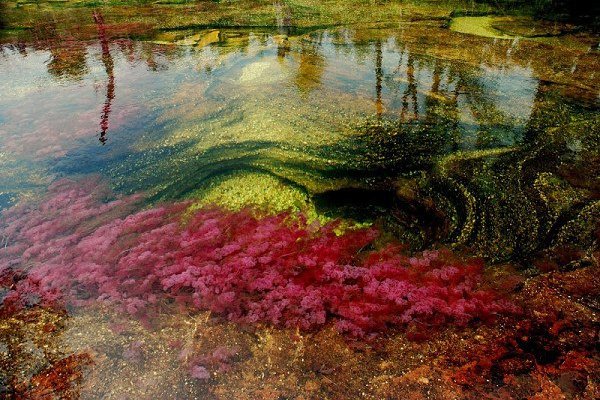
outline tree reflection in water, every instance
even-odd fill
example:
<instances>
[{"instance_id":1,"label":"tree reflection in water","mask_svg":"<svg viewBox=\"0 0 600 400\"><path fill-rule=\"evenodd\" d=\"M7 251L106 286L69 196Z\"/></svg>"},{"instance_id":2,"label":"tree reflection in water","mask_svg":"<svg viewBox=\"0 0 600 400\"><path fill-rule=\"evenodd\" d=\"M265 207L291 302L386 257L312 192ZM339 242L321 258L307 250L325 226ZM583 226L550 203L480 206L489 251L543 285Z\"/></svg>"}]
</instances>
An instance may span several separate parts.
<instances>
[{"instance_id":1,"label":"tree reflection in water","mask_svg":"<svg viewBox=\"0 0 600 400\"><path fill-rule=\"evenodd\" d=\"M106 32L106 28L102 14L96 10L93 14L93 18L98 30L98 37L100 41L102 52L102 60L108 79L106 91L106 99L103 107L100 125L100 135L99 140L103 145L107 140L107 134L109 126L109 117L111 109L111 105L115 95L114 63L109 48L109 41Z\"/></svg>"}]
</instances>

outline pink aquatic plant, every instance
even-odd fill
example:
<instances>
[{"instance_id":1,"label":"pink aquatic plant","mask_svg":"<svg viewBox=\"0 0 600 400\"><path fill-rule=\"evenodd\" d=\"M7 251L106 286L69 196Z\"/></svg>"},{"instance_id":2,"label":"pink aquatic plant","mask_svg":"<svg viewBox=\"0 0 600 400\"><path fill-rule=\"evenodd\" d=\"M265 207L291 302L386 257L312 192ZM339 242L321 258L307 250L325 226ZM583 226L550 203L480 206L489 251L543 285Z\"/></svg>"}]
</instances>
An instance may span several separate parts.
<instances>
[{"instance_id":1,"label":"pink aquatic plant","mask_svg":"<svg viewBox=\"0 0 600 400\"><path fill-rule=\"evenodd\" d=\"M302 217L286 214L258 217L249 210L231 212L216 208L203 209L191 215L186 214L187 203L164 204L132 213L139 196L111 199L110 191L96 180L72 181L64 179L52 185L40 203L18 205L4 212L0 232L4 242L0 255L0 276L13 276L11 287L3 302L4 309L26 306L31 303L84 305L99 301L118 305L132 315L143 317L164 307L178 306L210 310L232 321L249 324L266 323L281 327L313 330L333 321L340 331L360 338L392 328L416 324L439 326L450 322L463 325L475 319L490 319L496 314L514 311L514 307L495 296L493 292L479 289L482 263L471 260L464 262L445 250L427 251L412 257L405 254L397 243L375 248L374 242L379 236L376 229L349 230L340 235L335 233L338 223L334 222L325 225L309 224Z\"/></svg>"},{"instance_id":2,"label":"pink aquatic plant","mask_svg":"<svg viewBox=\"0 0 600 400\"><path fill-rule=\"evenodd\" d=\"M210 378L210 374L208 370L203 366L199 365L195 365L191 368L190 373L190 375L194 378L200 380L206 380Z\"/></svg>"},{"instance_id":3,"label":"pink aquatic plant","mask_svg":"<svg viewBox=\"0 0 600 400\"><path fill-rule=\"evenodd\" d=\"M144 343L141 341L134 341L125 347L123 351L123 359L133 362L139 362L143 359L144 355Z\"/></svg>"},{"instance_id":4,"label":"pink aquatic plant","mask_svg":"<svg viewBox=\"0 0 600 400\"><path fill-rule=\"evenodd\" d=\"M190 375L198 380L210 379L210 371L215 371L221 373L229 371L238 356L239 348L235 347L231 347L219 346L210 352L199 356L197 355L193 357L189 362L190 368ZM186 360L191 354L192 350L188 348L184 350L180 356L180 360Z\"/></svg>"}]
</instances>

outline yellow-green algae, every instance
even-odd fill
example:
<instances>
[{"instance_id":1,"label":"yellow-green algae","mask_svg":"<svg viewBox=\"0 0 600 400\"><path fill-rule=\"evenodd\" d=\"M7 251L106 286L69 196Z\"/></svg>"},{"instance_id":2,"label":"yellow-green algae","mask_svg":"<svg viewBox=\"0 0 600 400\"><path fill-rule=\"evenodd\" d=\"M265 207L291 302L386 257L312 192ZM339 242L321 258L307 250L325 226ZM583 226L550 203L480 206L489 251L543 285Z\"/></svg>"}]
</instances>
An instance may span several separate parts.
<instances>
[{"instance_id":1,"label":"yellow-green algae","mask_svg":"<svg viewBox=\"0 0 600 400\"><path fill-rule=\"evenodd\" d=\"M450 30L461 33L487 38L513 40L527 40L554 46L589 51L591 43L581 42L580 26L572 24L547 21L525 16L508 16L487 15L483 16L458 16L451 19L449 26Z\"/></svg>"},{"instance_id":2,"label":"yellow-green algae","mask_svg":"<svg viewBox=\"0 0 600 400\"><path fill-rule=\"evenodd\" d=\"M238 171L225 175L219 176L204 183L189 196L195 202L190 208L190 212L209 205L217 205L232 211L237 211L250 206L262 211L276 214L287 211L304 212L311 218L316 219L317 213L306 192L300 189L284 183L279 179L269 174L256 172Z\"/></svg>"},{"instance_id":3,"label":"yellow-green algae","mask_svg":"<svg viewBox=\"0 0 600 400\"><path fill-rule=\"evenodd\" d=\"M289 182L284 182L276 177L266 173L243 171L233 172L215 177L200 185L189 197L193 203L188 209L189 214L206 207L217 206L232 211L238 211L249 208L260 215L271 215L288 212L294 217L301 215L305 217L308 223L316 222L323 224L331 222L334 218L318 211L307 192ZM370 226L370 222L357 223L350 220L341 220L335 231L340 235L344 230Z\"/></svg>"},{"instance_id":4,"label":"yellow-green algae","mask_svg":"<svg viewBox=\"0 0 600 400\"><path fill-rule=\"evenodd\" d=\"M479 36L492 38L507 39L515 38L514 36L508 35L494 28L493 23L496 17L490 16L464 16L451 18L450 29L457 32Z\"/></svg>"}]
</instances>

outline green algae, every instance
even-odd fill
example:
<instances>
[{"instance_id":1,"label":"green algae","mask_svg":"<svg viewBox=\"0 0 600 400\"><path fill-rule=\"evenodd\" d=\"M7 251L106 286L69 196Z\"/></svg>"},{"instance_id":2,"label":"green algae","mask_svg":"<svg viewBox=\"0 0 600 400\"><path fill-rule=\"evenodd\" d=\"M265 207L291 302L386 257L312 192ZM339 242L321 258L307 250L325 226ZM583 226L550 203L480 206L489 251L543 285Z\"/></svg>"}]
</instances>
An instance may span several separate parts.
<instances>
[{"instance_id":1,"label":"green algae","mask_svg":"<svg viewBox=\"0 0 600 400\"><path fill-rule=\"evenodd\" d=\"M493 27L494 17L492 16L465 16L461 17L453 17L450 23L450 29L457 32L479 36L500 39L511 39L515 37L507 34L506 34L498 30Z\"/></svg>"},{"instance_id":2,"label":"green algae","mask_svg":"<svg viewBox=\"0 0 600 400\"><path fill-rule=\"evenodd\" d=\"M339 235L349 229L363 228L371 225L372 221L363 217L358 221L350 219L339 220L340 213L329 214L316 206L314 200L303 188L268 173L255 171L250 171L246 169L216 176L207 180L188 196L192 203L188 210L192 214L195 210L215 206L232 211L238 211L249 208L261 215L271 215L283 213L289 213L294 217L302 215L308 223L318 222L320 224L325 224L334 220L340 221L334 231Z\"/></svg>"},{"instance_id":3,"label":"green algae","mask_svg":"<svg viewBox=\"0 0 600 400\"><path fill-rule=\"evenodd\" d=\"M245 171L233 172L223 176L218 176L209 180L188 196L196 203L190 208L194 210L212 204L220 206L233 211L238 211L249 206L276 214L287 211L298 212L307 212L311 218L316 218L316 212L307 193L302 190L286 183L269 174Z\"/></svg>"}]
</instances>

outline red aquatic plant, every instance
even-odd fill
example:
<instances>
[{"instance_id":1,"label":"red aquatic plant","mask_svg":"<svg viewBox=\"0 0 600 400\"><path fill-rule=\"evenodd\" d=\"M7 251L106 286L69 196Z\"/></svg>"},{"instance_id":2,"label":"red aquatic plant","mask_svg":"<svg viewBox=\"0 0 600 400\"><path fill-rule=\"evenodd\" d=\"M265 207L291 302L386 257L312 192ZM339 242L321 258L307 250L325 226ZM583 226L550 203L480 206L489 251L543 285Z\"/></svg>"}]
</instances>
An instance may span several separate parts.
<instances>
[{"instance_id":1,"label":"red aquatic plant","mask_svg":"<svg viewBox=\"0 0 600 400\"><path fill-rule=\"evenodd\" d=\"M190 375L194 378L200 380L205 380L210 379L210 373L204 366L198 365L194 365L190 370Z\"/></svg>"},{"instance_id":2,"label":"red aquatic plant","mask_svg":"<svg viewBox=\"0 0 600 400\"><path fill-rule=\"evenodd\" d=\"M490 291L479 289L482 265L479 261L462 261L446 250L427 251L412 257L405 254L396 243L374 249L374 241L378 236L377 229L355 229L336 235L337 221L324 225L310 224L301 216L286 214L258 217L250 211L230 212L216 208L199 210L192 215L186 213L187 203L168 204L130 213L137 196L107 200L111 193L96 181L79 182L64 180L53 185L41 203L19 205L5 212L0 232L5 239L4 249L0 251L0 272L19 271L27 276L15 283L4 300L4 307L21 306L38 302L83 305L98 301L116 304L131 314L141 317L170 304L210 310L236 322L251 324L268 323L276 326L311 330L333 321L340 331L359 337L410 324L438 326L451 322L462 325L475 319L488 319L498 313L514 311L514 307L498 298Z\"/></svg>"}]
</instances>

